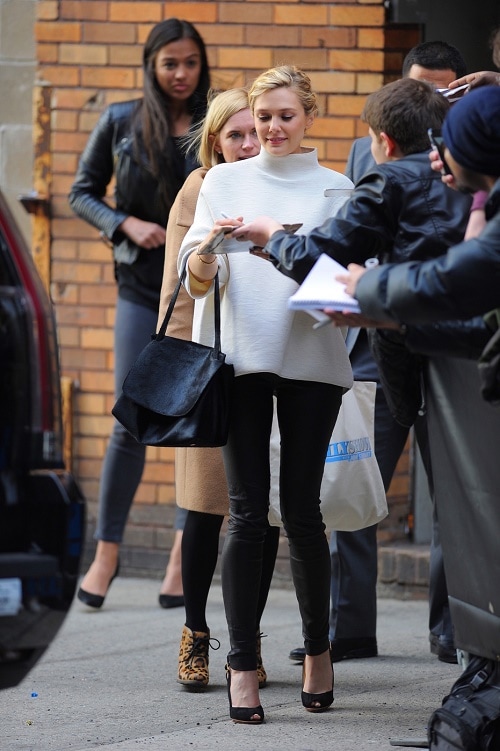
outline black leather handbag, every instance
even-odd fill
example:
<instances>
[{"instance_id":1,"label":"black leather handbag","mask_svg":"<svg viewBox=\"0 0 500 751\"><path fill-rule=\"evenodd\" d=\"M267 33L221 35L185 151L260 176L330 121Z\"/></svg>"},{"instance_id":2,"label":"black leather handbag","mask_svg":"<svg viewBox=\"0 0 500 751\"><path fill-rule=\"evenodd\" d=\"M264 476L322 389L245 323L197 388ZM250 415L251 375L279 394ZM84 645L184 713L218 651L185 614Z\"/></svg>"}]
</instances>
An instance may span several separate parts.
<instances>
[{"instance_id":1,"label":"black leather handbag","mask_svg":"<svg viewBox=\"0 0 500 751\"><path fill-rule=\"evenodd\" d=\"M124 381L121 394L112 410L114 416L140 444L155 446L184 447L215 447L225 445L228 437L234 369L232 365L226 363L220 344L220 297L218 272L214 281L214 346L210 347L194 342L167 336L166 330L186 272L186 260L160 329L140 354Z\"/></svg>"}]
</instances>

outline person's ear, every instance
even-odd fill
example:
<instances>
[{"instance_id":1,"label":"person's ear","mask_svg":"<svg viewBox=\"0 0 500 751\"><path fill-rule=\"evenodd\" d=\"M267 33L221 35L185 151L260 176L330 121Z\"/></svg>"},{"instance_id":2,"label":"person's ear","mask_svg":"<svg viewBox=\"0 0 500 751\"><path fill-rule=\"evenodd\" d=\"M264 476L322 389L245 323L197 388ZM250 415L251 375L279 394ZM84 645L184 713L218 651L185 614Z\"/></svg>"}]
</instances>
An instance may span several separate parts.
<instances>
[{"instance_id":1,"label":"person's ear","mask_svg":"<svg viewBox=\"0 0 500 751\"><path fill-rule=\"evenodd\" d=\"M220 146L219 136L217 136L210 134L208 137L209 142L212 146L212 147L217 154L222 154L222 150Z\"/></svg>"},{"instance_id":2,"label":"person's ear","mask_svg":"<svg viewBox=\"0 0 500 751\"><path fill-rule=\"evenodd\" d=\"M393 157L395 153L398 148L396 141L390 136L384 132L382 130L379 135L380 140L383 146L384 152L387 158Z\"/></svg>"},{"instance_id":3,"label":"person's ear","mask_svg":"<svg viewBox=\"0 0 500 751\"><path fill-rule=\"evenodd\" d=\"M309 114L311 115L306 116L305 130L307 130L313 125L315 117L313 114Z\"/></svg>"}]
</instances>

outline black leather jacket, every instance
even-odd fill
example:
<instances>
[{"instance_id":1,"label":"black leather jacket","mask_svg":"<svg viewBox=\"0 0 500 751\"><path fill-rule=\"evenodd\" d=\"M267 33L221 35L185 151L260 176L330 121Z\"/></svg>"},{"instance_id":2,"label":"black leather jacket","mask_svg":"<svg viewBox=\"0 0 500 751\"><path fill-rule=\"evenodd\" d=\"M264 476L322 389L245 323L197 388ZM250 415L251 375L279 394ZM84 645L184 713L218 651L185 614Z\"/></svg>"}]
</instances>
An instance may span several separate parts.
<instances>
[{"instance_id":1,"label":"black leather jacket","mask_svg":"<svg viewBox=\"0 0 500 751\"><path fill-rule=\"evenodd\" d=\"M500 306L500 177L491 191L485 207L487 222L485 229L478 237L458 244L441 257L421 263L390 264L369 271L360 279L355 293L365 314L377 320L391 319L402 322L416 324L439 320L466 319L483 314Z\"/></svg>"},{"instance_id":2,"label":"black leather jacket","mask_svg":"<svg viewBox=\"0 0 500 751\"><path fill-rule=\"evenodd\" d=\"M378 257L381 263L420 260L439 256L463 238L471 202L470 197L444 188L439 175L431 169L427 152L405 156L400 159L375 166L358 182L350 199L333 218L326 220L323 225L305 236L289 235L282 231L276 232L267 245L272 261L282 273L301 283L321 253L326 253L345 266L352 262L363 264L369 257Z\"/></svg>"},{"instance_id":3,"label":"black leather jacket","mask_svg":"<svg viewBox=\"0 0 500 751\"><path fill-rule=\"evenodd\" d=\"M307 236L291 236L281 232L275 232L267 246L273 262L281 272L301 282L321 253L327 253L345 266L352 261L362 265L368 257L378 257L382 265L375 270L382 280L387 263L396 264L410 260L420 261L439 256L463 239L471 203L471 197L446 188L442 183L439 175L431 169L427 151L372 167L357 183L352 197L337 214ZM438 354L470 358L477 357L489 337L481 319L460 323L455 321L408 329L404 344L412 351L427 355ZM388 318L379 310L377 319Z\"/></svg>"},{"instance_id":4,"label":"black leather jacket","mask_svg":"<svg viewBox=\"0 0 500 751\"><path fill-rule=\"evenodd\" d=\"M456 345L456 355L480 359L480 372L483 378L483 397L498 403L498 355L493 331L482 316L500 307L500 178L491 191L485 207L487 225L479 236L449 249L444 256L421 263L389 264L368 272L358 282L356 294L364 314L377 320L391 319L412 324L423 324L434 321L431 326L409 325L405 342L407 346L428 353L453 354L452 347ZM484 349L490 340L496 357L488 357L483 365ZM447 327L449 336L442 337Z\"/></svg>"},{"instance_id":5,"label":"black leather jacket","mask_svg":"<svg viewBox=\"0 0 500 751\"><path fill-rule=\"evenodd\" d=\"M157 180L149 169L147 157L143 154L138 162L132 134L132 120L141 100L113 103L104 111L90 136L79 163L77 174L69 195L69 203L76 214L99 230L103 238L112 243L115 262L127 266L117 275L122 295L138 302L142 301L157 309L161 284L164 253L164 246L145 252L116 228L130 215L167 227L168 210ZM197 165L192 159L182 156L173 148L177 156L172 173L168 175L170 193L173 201L185 178ZM115 178L114 207L105 201L106 192L114 174Z\"/></svg>"},{"instance_id":6,"label":"black leather jacket","mask_svg":"<svg viewBox=\"0 0 500 751\"><path fill-rule=\"evenodd\" d=\"M405 343L411 350L429 354L444 354L477 359L493 333L483 319L483 315L500 306L500 178L495 184L485 206L487 225L478 237L458 244L438 259L422 263L388 264L364 275L357 286L356 293L364 313L375 320L392 320L408 323Z\"/></svg>"},{"instance_id":7,"label":"black leather jacket","mask_svg":"<svg viewBox=\"0 0 500 751\"><path fill-rule=\"evenodd\" d=\"M123 234L117 232L117 227L131 214L143 219L161 224L166 224L166 212L162 209L157 195L158 185L154 177L130 158L131 147L131 120L140 100L112 104L104 111L91 135L80 159L77 174L69 195L70 206L80 217L100 230L102 235L119 247L124 238ZM115 192L115 209L104 201L107 189L115 171L115 167L119 167L119 178L116 183ZM127 254L124 247L123 257L118 260L132 264L139 254L139 248L131 243Z\"/></svg>"}]
</instances>

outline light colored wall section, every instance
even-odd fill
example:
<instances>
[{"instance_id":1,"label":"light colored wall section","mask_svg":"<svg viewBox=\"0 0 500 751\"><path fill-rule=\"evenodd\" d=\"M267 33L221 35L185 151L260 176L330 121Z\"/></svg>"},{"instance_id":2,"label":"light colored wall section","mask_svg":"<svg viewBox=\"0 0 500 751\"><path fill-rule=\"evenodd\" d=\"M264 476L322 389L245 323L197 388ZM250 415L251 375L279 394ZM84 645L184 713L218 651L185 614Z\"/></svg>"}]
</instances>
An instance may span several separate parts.
<instances>
[{"instance_id":1,"label":"light colored wall section","mask_svg":"<svg viewBox=\"0 0 500 751\"><path fill-rule=\"evenodd\" d=\"M32 135L32 94L36 68L35 61L36 51L34 37L34 28L36 0L0 0L0 186L21 226L27 240L31 242L31 219L17 199L19 194L31 191L33 182L32 173L33 154Z\"/></svg>"}]
</instances>

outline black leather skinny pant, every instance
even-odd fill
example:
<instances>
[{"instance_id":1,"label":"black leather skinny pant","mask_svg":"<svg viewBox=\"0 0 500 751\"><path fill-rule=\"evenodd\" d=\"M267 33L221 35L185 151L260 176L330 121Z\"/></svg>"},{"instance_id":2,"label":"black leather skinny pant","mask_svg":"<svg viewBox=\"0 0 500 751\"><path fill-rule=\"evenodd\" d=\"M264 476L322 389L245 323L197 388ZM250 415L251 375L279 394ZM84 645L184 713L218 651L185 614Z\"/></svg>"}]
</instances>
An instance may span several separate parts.
<instances>
[{"instance_id":1,"label":"black leather skinny pant","mask_svg":"<svg viewBox=\"0 0 500 751\"><path fill-rule=\"evenodd\" d=\"M257 614L265 535L268 524L270 481L269 443L273 416L273 395L277 396L277 413L281 437L280 478L280 499L282 519L289 543L291 570L300 612L306 653L312 655L320 654L329 648L328 632L331 565L329 547L320 510L320 490L326 453L341 402L343 388L331 384L284 379L267 372L236 377L234 404L229 439L223 450L230 500L230 517L222 557L222 586L231 647L228 657L229 664L236 670L256 670L256 649Z\"/></svg>"},{"instance_id":2,"label":"black leather skinny pant","mask_svg":"<svg viewBox=\"0 0 500 751\"><path fill-rule=\"evenodd\" d=\"M182 576L186 615L185 625L193 631L209 632L209 627L206 621L206 605L219 554L219 535L224 516L189 510L187 516L182 539ZM263 549L263 559L261 583L256 615L257 629L260 633L260 622L267 600L272 579L279 542L280 528L272 525L266 532Z\"/></svg>"}]
</instances>

